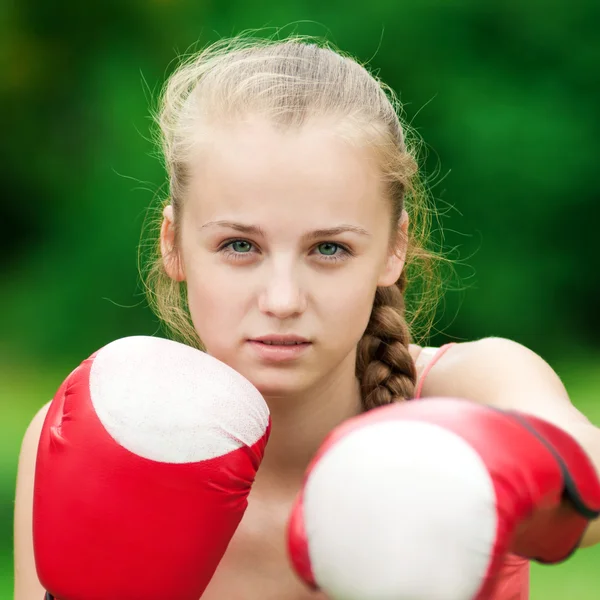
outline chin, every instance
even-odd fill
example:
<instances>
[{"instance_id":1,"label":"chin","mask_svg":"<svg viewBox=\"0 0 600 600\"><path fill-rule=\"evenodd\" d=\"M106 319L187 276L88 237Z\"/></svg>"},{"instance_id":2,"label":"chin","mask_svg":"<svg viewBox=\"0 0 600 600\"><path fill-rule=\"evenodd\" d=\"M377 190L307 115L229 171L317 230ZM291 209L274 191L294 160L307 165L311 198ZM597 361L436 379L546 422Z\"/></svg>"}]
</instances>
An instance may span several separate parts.
<instances>
[{"instance_id":1,"label":"chin","mask_svg":"<svg viewBox=\"0 0 600 600\"><path fill-rule=\"evenodd\" d=\"M229 348L221 348L213 346L208 353L229 366L246 378L263 396L272 398L293 396L305 393L315 385L325 374L321 368L317 368L314 363L303 361L284 363L259 363L233 351Z\"/></svg>"},{"instance_id":2,"label":"chin","mask_svg":"<svg viewBox=\"0 0 600 600\"><path fill-rule=\"evenodd\" d=\"M284 397L300 394L306 391L311 385L312 381L312 377L304 371L294 371L290 369L280 368L268 368L257 371L253 370L247 373L242 373L258 390L262 396L271 398Z\"/></svg>"}]
</instances>

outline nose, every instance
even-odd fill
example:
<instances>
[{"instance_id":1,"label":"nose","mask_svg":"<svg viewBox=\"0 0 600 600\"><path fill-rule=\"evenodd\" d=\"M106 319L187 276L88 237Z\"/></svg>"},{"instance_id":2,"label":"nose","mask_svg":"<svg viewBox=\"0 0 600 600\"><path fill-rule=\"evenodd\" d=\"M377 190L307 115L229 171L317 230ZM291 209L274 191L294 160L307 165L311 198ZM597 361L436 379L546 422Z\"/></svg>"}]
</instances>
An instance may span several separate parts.
<instances>
[{"instance_id":1,"label":"nose","mask_svg":"<svg viewBox=\"0 0 600 600\"><path fill-rule=\"evenodd\" d=\"M272 268L266 276L259 298L259 308L262 313L281 319L297 316L303 313L306 309L307 302L305 293L298 280L298 276L292 265L279 265Z\"/></svg>"}]
</instances>

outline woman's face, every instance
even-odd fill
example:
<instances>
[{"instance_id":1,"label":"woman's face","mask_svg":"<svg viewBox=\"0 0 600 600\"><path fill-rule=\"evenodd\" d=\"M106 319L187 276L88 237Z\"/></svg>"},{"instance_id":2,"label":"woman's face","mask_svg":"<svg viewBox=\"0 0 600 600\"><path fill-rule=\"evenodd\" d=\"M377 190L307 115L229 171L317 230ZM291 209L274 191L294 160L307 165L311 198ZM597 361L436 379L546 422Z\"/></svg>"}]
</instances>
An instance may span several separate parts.
<instances>
[{"instance_id":1,"label":"woman's face","mask_svg":"<svg viewBox=\"0 0 600 600\"><path fill-rule=\"evenodd\" d=\"M381 189L380 178L366 150L349 145L330 127L314 124L293 132L281 133L264 121L258 119L214 132L195 165L181 213L179 261L165 261L170 276L187 281L189 306L193 323L208 352L245 376L267 397L283 396L308 390L354 370L356 347L367 325L377 285L392 285L399 277L403 264L401 256L388 252L391 211ZM274 348L252 340L269 335L296 335L311 342L293 350ZM169 247L173 240L172 214L168 208L163 226L163 249Z\"/></svg>"}]
</instances>

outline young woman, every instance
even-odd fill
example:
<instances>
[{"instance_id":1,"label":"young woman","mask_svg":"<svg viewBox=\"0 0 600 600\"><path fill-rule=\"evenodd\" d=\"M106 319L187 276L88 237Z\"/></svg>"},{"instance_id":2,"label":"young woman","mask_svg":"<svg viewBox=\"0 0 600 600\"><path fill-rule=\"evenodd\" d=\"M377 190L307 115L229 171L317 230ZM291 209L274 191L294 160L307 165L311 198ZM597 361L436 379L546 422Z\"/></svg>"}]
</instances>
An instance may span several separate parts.
<instances>
[{"instance_id":1,"label":"young woman","mask_svg":"<svg viewBox=\"0 0 600 600\"><path fill-rule=\"evenodd\" d=\"M436 256L427 249L427 193L418 176L415 147L409 142L393 93L356 61L329 48L295 39L277 42L238 39L217 44L184 63L167 82L158 116L170 191L163 208L157 256L148 276L150 300L159 315L177 336L231 366L256 386L266 400L272 415L272 434L252 491L252 502L202 599L293 599L325 597L307 591L292 572L285 551L285 526L306 467L330 431L349 418L378 406L420 398L448 396L543 417L571 434L600 467L600 432L572 404L558 376L539 356L515 342L497 337L427 349L412 344L408 318L429 307ZM44 595L35 573L31 536L32 484L37 444L45 412L43 408L27 430L20 458L15 527L16 600L34 600ZM528 598L528 563L523 559L507 554L494 600ZM405 312L405 296L415 276L425 280L410 316ZM600 524L591 525L581 545L590 545L600 541Z\"/></svg>"}]
</instances>

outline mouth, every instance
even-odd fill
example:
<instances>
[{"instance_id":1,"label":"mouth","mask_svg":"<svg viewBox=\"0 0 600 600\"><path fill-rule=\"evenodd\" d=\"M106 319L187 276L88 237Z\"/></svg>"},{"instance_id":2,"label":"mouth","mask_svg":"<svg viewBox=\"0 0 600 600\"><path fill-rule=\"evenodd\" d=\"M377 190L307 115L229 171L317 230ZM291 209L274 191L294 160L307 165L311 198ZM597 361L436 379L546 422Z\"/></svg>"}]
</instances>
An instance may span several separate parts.
<instances>
[{"instance_id":1,"label":"mouth","mask_svg":"<svg viewBox=\"0 0 600 600\"><path fill-rule=\"evenodd\" d=\"M275 341L255 340L249 340L252 342L258 343L271 346L275 345L276 346L292 346L299 345L308 344L311 342L302 342L298 341L294 342L279 342Z\"/></svg>"},{"instance_id":2,"label":"mouth","mask_svg":"<svg viewBox=\"0 0 600 600\"><path fill-rule=\"evenodd\" d=\"M249 346L253 349L254 355L262 361L273 363L278 363L292 361L298 359L305 354L312 345L311 341L299 339L258 339L248 339Z\"/></svg>"},{"instance_id":3,"label":"mouth","mask_svg":"<svg viewBox=\"0 0 600 600\"><path fill-rule=\"evenodd\" d=\"M261 336L251 339L248 341L270 345L284 346L291 345L309 344L311 342L304 337L293 334L282 335L272 334Z\"/></svg>"}]
</instances>

